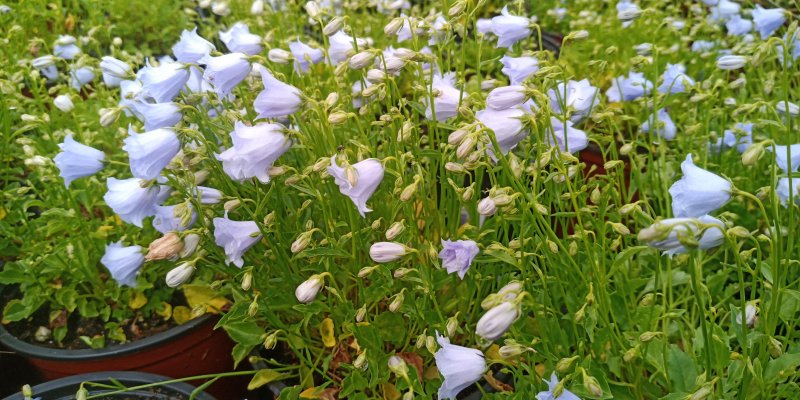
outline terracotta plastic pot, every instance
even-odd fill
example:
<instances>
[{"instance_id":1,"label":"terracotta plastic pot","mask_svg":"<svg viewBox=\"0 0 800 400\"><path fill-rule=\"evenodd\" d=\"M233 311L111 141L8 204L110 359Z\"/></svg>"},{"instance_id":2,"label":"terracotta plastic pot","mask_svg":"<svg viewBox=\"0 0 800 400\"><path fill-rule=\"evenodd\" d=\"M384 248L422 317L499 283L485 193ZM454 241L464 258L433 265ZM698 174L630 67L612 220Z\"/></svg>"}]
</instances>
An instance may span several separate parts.
<instances>
[{"instance_id":1,"label":"terracotta plastic pot","mask_svg":"<svg viewBox=\"0 0 800 400\"><path fill-rule=\"evenodd\" d=\"M73 375L91 372L115 370L148 372L175 378L179 378L231 371L234 363L230 354L234 344L223 329L213 330L218 317L207 315L192 320L174 328L134 342L97 349L66 350L39 346L19 340L0 325L0 343L25 357L37 368L44 379L51 380ZM219 380L209 387L208 391L221 399L238 399L243 397L246 389L247 377L232 377Z\"/></svg>"},{"instance_id":2,"label":"terracotta plastic pot","mask_svg":"<svg viewBox=\"0 0 800 400\"><path fill-rule=\"evenodd\" d=\"M48 400L73 400L82 382L89 382L111 384L113 379L128 387L167 381L171 378L153 374L136 372L97 372L68 377L37 385L32 388L33 398L40 398ZM179 398L184 399L190 396L195 387L185 383L170 383L172 384L161 385L156 388L134 390L116 395L111 395L106 398L165 400ZM111 390L109 389L100 389L85 385L90 395L98 395ZM198 400L215 400L211 395L201 392L194 398ZM21 392L5 398L4 400L25 400Z\"/></svg>"}]
</instances>

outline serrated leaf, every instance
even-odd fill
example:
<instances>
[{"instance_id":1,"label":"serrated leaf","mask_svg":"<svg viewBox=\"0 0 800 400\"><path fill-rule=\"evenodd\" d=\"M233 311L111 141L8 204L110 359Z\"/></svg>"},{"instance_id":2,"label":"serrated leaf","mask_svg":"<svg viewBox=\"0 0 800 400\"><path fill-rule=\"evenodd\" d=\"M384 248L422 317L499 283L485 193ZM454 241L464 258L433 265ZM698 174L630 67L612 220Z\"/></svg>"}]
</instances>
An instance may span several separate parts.
<instances>
[{"instance_id":1,"label":"serrated leaf","mask_svg":"<svg viewBox=\"0 0 800 400\"><path fill-rule=\"evenodd\" d=\"M281 373L270 369L262 369L257 371L249 383L247 389L252 390L256 389L271 382L282 379L288 376L288 374Z\"/></svg>"}]
</instances>

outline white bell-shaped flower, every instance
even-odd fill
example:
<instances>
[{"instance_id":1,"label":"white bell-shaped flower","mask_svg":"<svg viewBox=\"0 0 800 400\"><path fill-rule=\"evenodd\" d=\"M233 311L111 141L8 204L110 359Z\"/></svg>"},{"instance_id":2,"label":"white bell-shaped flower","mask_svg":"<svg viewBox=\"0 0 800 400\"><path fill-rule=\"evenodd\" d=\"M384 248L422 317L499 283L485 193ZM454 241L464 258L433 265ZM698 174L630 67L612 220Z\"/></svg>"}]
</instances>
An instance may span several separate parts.
<instances>
[{"instance_id":1,"label":"white bell-shaped flower","mask_svg":"<svg viewBox=\"0 0 800 400\"><path fill-rule=\"evenodd\" d=\"M437 341L441 347L434 355L437 368L444 378L442 385L439 390L438 395L438 400L451 399L455 399L460 392L469 386L480 380L486 369L486 364L484 356L479 350L450 344L449 338L437 334Z\"/></svg>"},{"instance_id":2,"label":"white bell-shaped flower","mask_svg":"<svg viewBox=\"0 0 800 400\"><path fill-rule=\"evenodd\" d=\"M175 56L177 61L183 63L191 63L206 64L207 60L211 52L217 48L210 42L197 34L197 26L192 31L184 30L182 31L180 39L176 44L172 46L172 51Z\"/></svg>"},{"instance_id":3,"label":"white bell-shaped flower","mask_svg":"<svg viewBox=\"0 0 800 400\"><path fill-rule=\"evenodd\" d=\"M228 219L227 215L223 218L213 218L215 243L219 246L224 248L226 256L226 264L232 263L240 269L244 264L243 254L261 240L262 236L258 227L254 221L235 221Z\"/></svg>"},{"instance_id":4,"label":"white bell-shaped flower","mask_svg":"<svg viewBox=\"0 0 800 400\"><path fill-rule=\"evenodd\" d=\"M266 118L274 118L285 117L294 113L299 109L303 102L300 91L295 87L280 81L273 76L269 70L262 66L258 65L257 68L261 75L264 89L256 98L254 102L254 108L258 114L257 119Z\"/></svg>"},{"instance_id":5,"label":"white bell-shaped flower","mask_svg":"<svg viewBox=\"0 0 800 400\"><path fill-rule=\"evenodd\" d=\"M134 177L146 180L155 179L160 175L162 170L175 156L180 149L180 141L174 131L168 128L161 128L141 133L137 133L129 126L128 131L129 135L124 141L125 145L121 148L128 153L131 171Z\"/></svg>"},{"instance_id":6,"label":"white bell-shaped flower","mask_svg":"<svg viewBox=\"0 0 800 400\"><path fill-rule=\"evenodd\" d=\"M373 211L365 204L375 191L382 180L384 175L384 168L379 160L372 158L361 161L346 168L340 167L336 162L336 155L331 157L331 164L326 171L334 178L335 182L339 187L341 193L347 196L353 201L362 217L368 212Z\"/></svg>"},{"instance_id":7,"label":"white bell-shaped flower","mask_svg":"<svg viewBox=\"0 0 800 400\"><path fill-rule=\"evenodd\" d=\"M672 198L673 215L677 218L690 218L699 217L718 209L730 200L732 186L729 181L715 174L696 166L693 162L692 155L688 154L680 166L684 176L672 185L669 190Z\"/></svg>"},{"instance_id":8,"label":"white bell-shaped flower","mask_svg":"<svg viewBox=\"0 0 800 400\"><path fill-rule=\"evenodd\" d=\"M229 50L230 52L239 53L243 53L249 55L258 55L263 49L261 45L262 39L260 36L250 33L249 27L244 22L237 22L227 31L220 31L219 34L220 38Z\"/></svg>"},{"instance_id":9,"label":"white bell-shaped flower","mask_svg":"<svg viewBox=\"0 0 800 400\"><path fill-rule=\"evenodd\" d=\"M291 147L291 142L282 132L285 128L279 124L259 123L253 126L248 126L239 121L235 123L234 131L230 133L234 145L215 157L223 163L223 169L231 178L242 182L247 179L255 177L264 183L268 183L270 179L268 171L276 160Z\"/></svg>"},{"instance_id":10,"label":"white bell-shaped flower","mask_svg":"<svg viewBox=\"0 0 800 400\"><path fill-rule=\"evenodd\" d=\"M55 164L60 170L60 175L64 180L65 186L69 187L70 183L76 179L92 175L103 169L103 161L105 157L103 152L75 141L71 134L66 136L63 143L59 144L61 151L53 160Z\"/></svg>"},{"instance_id":11,"label":"white bell-shaped flower","mask_svg":"<svg viewBox=\"0 0 800 400\"><path fill-rule=\"evenodd\" d=\"M108 190L103 198L108 206L124 221L142 228L142 220L147 217L154 215L156 206L159 202L159 197L161 190L158 185L149 184L146 180L135 178L120 180L112 177L107 179L107 184Z\"/></svg>"},{"instance_id":12,"label":"white bell-shaped flower","mask_svg":"<svg viewBox=\"0 0 800 400\"><path fill-rule=\"evenodd\" d=\"M112 277L119 285L133 287L137 286L136 278L145 260L142 247L136 245L124 247L121 242L111 243L106 246L105 252L100 261L109 271Z\"/></svg>"}]
</instances>

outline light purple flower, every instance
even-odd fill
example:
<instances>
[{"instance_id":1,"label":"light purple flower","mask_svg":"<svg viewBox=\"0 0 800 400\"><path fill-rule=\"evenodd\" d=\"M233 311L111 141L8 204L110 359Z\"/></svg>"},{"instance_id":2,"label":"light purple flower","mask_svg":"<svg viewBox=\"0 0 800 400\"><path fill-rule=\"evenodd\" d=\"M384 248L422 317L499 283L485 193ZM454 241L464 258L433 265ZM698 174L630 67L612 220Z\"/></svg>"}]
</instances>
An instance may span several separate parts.
<instances>
[{"instance_id":1,"label":"light purple flower","mask_svg":"<svg viewBox=\"0 0 800 400\"><path fill-rule=\"evenodd\" d=\"M553 129L546 133L548 143L552 146L557 146L560 152L567 151L571 153L575 153L584 149L588 146L588 138L586 133L582 130L573 127L573 123L567 120L565 125L558 117L551 116L551 125Z\"/></svg>"},{"instance_id":2,"label":"light purple flower","mask_svg":"<svg viewBox=\"0 0 800 400\"><path fill-rule=\"evenodd\" d=\"M668 114L666 109L658 109L658 112L649 116L647 120L642 123L641 130L646 133L649 133L657 137L662 138L668 141L674 140L676 136L677 130L676 126ZM655 129L651 129L651 125L655 126Z\"/></svg>"},{"instance_id":3,"label":"light purple flower","mask_svg":"<svg viewBox=\"0 0 800 400\"><path fill-rule=\"evenodd\" d=\"M752 133L753 123L736 123L734 126L734 130L725 130L724 135L721 139L724 146L731 148L735 147L739 153L744 153L752 143ZM736 130L744 133L744 135L737 134Z\"/></svg>"},{"instance_id":4,"label":"light purple flower","mask_svg":"<svg viewBox=\"0 0 800 400\"><path fill-rule=\"evenodd\" d=\"M753 22L747 19L743 19L740 15L737 14L728 21L726 23L726 27L729 35L736 36L743 36L751 32L753 26Z\"/></svg>"},{"instance_id":5,"label":"light purple flower","mask_svg":"<svg viewBox=\"0 0 800 400\"><path fill-rule=\"evenodd\" d=\"M220 31L219 36L222 41L231 52L237 53L243 53L249 55L258 55L262 50L261 43L262 39L260 36L250 33L249 27L244 22L237 22L227 31Z\"/></svg>"},{"instance_id":6,"label":"light purple flower","mask_svg":"<svg viewBox=\"0 0 800 400\"><path fill-rule=\"evenodd\" d=\"M346 60L357 51L354 48L354 43L356 43L359 51L368 45L365 39L354 39L353 37L346 34L341 30L329 37L329 42L328 55L332 64L337 65Z\"/></svg>"},{"instance_id":7,"label":"light purple flower","mask_svg":"<svg viewBox=\"0 0 800 400\"><path fill-rule=\"evenodd\" d=\"M75 89L79 90L85 85L93 81L95 77L95 75L91 68L87 67L82 67L76 68L73 66L70 71L70 86Z\"/></svg>"},{"instance_id":8,"label":"light purple flower","mask_svg":"<svg viewBox=\"0 0 800 400\"><path fill-rule=\"evenodd\" d=\"M210 42L197 34L197 27L195 27L192 31L184 30L182 31L180 39L176 44L172 46L172 51L178 62L185 63L196 63L205 64L211 52L217 48Z\"/></svg>"},{"instance_id":9,"label":"light purple flower","mask_svg":"<svg viewBox=\"0 0 800 400\"><path fill-rule=\"evenodd\" d=\"M174 131L168 128L162 128L142 133L137 133L129 126L128 131L129 135L124 141L125 145L121 148L128 153L131 171L134 177L146 180L154 179L158 177L163 169L180 150L180 141Z\"/></svg>"},{"instance_id":10,"label":"light purple flower","mask_svg":"<svg viewBox=\"0 0 800 400\"><path fill-rule=\"evenodd\" d=\"M477 112L476 117L482 124L494 132L497 141L502 153L506 154L518 145L529 134L529 130L523 125L521 118L527 114L522 107L515 107L503 110L495 110L488 108ZM492 158L496 160L493 148L489 148L489 153Z\"/></svg>"},{"instance_id":11,"label":"light purple flower","mask_svg":"<svg viewBox=\"0 0 800 400\"><path fill-rule=\"evenodd\" d=\"M724 223L718 219L707 215L703 215L696 218L673 218L661 220L639 232L640 239L644 236L653 238L647 244L652 247L661 250L663 254L671 256L677 254L682 254L690 251L681 241L695 241L700 250L707 250L720 246L724 240ZM707 225L711 226L704 230Z\"/></svg>"},{"instance_id":12,"label":"light purple flower","mask_svg":"<svg viewBox=\"0 0 800 400\"><path fill-rule=\"evenodd\" d=\"M688 77L685 73L685 67L680 64L668 64L662 78L662 83L658 89L659 93L665 94L670 93L674 94L677 93L684 93L688 91L690 86L694 86L695 82L692 78Z\"/></svg>"},{"instance_id":13,"label":"light purple flower","mask_svg":"<svg viewBox=\"0 0 800 400\"><path fill-rule=\"evenodd\" d=\"M455 399L460 392L469 386L480 380L486 369L486 365L484 355L479 350L450 344L449 338L437 334L437 341L441 347L434 355L437 368L444 378L444 380L438 392L438 400L449 399Z\"/></svg>"},{"instance_id":14,"label":"light purple flower","mask_svg":"<svg viewBox=\"0 0 800 400\"><path fill-rule=\"evenodd\" d=\"M320 63L324 58L324 52L320 49L313 48L303 43L299 40L289 43L289 48L294 58L295 71L304 73L307 72L310 65Z\"/></svg>"},{"instance_id":15,"label":"light purple flower","mask_svg":"<svg viewBox=\"0 0 800 400\"><path fill-rule=\"evenodd\" d=\"M203 186L199 186L194 190L193 194L195 198L199 199L200 203L206 205L210 205L219 203L224 195L222 192L217 189L212 188Z\"/></svg>"},{"instance_id":16,"label":"light purple flower","mask_svg":"<svg viewBox=\"0 0 800 400\"><path fill-rule=\"evenodd\" d=\"M531 56L511 57L506 55L499 60L503 66L501 72L509 78L511 85L518 85L525 81L529 77L539 70L538 59Z\"/></svg>"},{"instance_id":17,"label":"light purple flower","mask_svg":"<svg viewBox=\"0 0 800 400\"><path fill-rule=\"evenodd\" d=\"M189 72L188 68L185 64L177 62L171 62L169 63L164 63L156 67L147 66L142 73L138 74L142 84L143 90L158 103L171 102L184 87L189 78Z\"/></svg>"},{"instance_id":18,"label":"light purple flower","mask_svg":"<svg viewBox=\"0 0 800 400\"><path fill-rule=\"evenodd\" d=\"M178 124L183 118L181 107L176 102L152 103L141 101L132 101L129 105L135 110L134 114L143 122L145 130L149 131L161 128L171 128Z\"/></svg>"},{"instance_id":19,"label":"light purple flower","mask_svg":"<svg viewBox=\"0 0 800 400\"><path fill-rule=\"evenodd\" d=\"M501 15L492 18L492 32L498 37L497 48L508 48L517 42L526 38L531 34L529 18L511 15L508 10L506 5L501 12Z\"/></svg>"},{"instance_id":20,"label":"light purple flower","mask_svg":"<svg viewBox=\"0 0 800 400\"><path fill-rule=\"evenodd\" d=\"M525 102L528 98L525 87L521 85L512 85L495 88L491 91L487 97L486 102L486 106L495 110L501 110L506 109L520 105Z\"/></svg>"},{"instance_id":21,"label":"light purple flower","mask_svg":"<svg viewBox=\"0 0 800 400\"><path fill-rule=\"evenodd\" d=\"M99 66L100 66L104 83L109 87L118 87L121 81L125 79L130 75L131 67L126 63L113 57L107 56L103 56Z\"/></svg>"},{"instance_id":22,"label":"light purple flower","mask_svg":"<svg viewBox=\"0 0 800 400\"><path fill-rule=\"evenodd\" d=\"M228 219L227 215L223 218L213 218L215 242L218 246L223 247L226 255L226 265L232 263L240 269L244 264L243 254L261 240L262 236L258 227L254 221L235 221Z\"/></svg>"},{"instance_id":23,"label":"light purple flower","mask_svg":"<svg viewBox=\"0 0 800 400\"><path fill-rule=\"evenodd\" d=\"M673 215L677 218L690 218L699 217L720 208L730 200L732 187L729 181L715 174L696 166L693 162L692 155L688 154L680 166L684 176L672 185L669 190L672 198Z\"/></svg>"},{"instance_id":24,"label":"light purple flower","mask_svg":"<svg viewBox=\"0 0 800 400\"><path fill-rule=\"evenodd\" d=\"M185 205L190 213L190 217L187 221L183 221L183 216L179 215L176 215L176 205L166 206L156 206L155 210L155 215L152 224L155 229L163 234L173 231L184 231L193 225L197 216L190 204L185 204Z\"/></svg>"},{"instance_id":25,"label":"light purple flower","mask_svg":"<svg viewBox=\"0 0 800 400\"><path fill-rule=\"evenodd\" d=\"M433 79L432 86L435 92L432 103L427 97L424 101L427 105L426 110L426 118L431 119L435 116L435 120L443 121L457 115L458 111L458 106L460 101L461 91L455 87L455 73L451 72L443 74L434 74Z\"/></svg>"},{"instance_id":26,"label":"light purple flower","mask_svg":"<svg viewBox=\"0 0 800 400\"><path fill-rule=\"evenodd\" d=\"M438 256L442 261L443 267L450 273L457 273L462 280L470 267L473 260L480 252L476 242L469 240L458 240L456 241L446 240L441 241L443 247Z\"/></svg>"},{"instance_id":27,"label":"light purple flower","mask_svg":"<svg viewBox=\"0 0 800 400\"><path fill-rule=\"evenodd\" d=\"M627 101L631 101L649 94L654 87L653 83L648 80L644 77L644 73L630 71L627 77L620 76L613 80L611 88L606 93L608 100L612 102Z\"/></svg>"},{"instance_id":28,"label":"light purple flower","mask_svg":"<svg viewBox=\"0 0 800 400\"><path fill-rule=\"evenodd\" d=\"M247 77L250 72L252 67L245 54L241 53L232 53L216 57L210 57L204 72L203 78L213 86L218 96L222 98L230 95L234 87Z\"/></svg>"},{"instance_id":29,"label":"light purple flower","mask_svg":"<svg viewBox=\"0 0 800 400\"><path fill-rule=\"evenodd\" d=\"M142 247L136 245L132 246L123 247L121 240L120 242L112 243L106 246L105 253L100 261L109 271L112 277L120 286L137 287L136 277L145 260Z\"/></svg>"},{"instance_id":30,"label":"light purple flower","mask_svg":"<svg viewBox=\"0 0 800 400\"><path fill-rule=\"evenodd\" d=\"M788 203L791 195L793 199L795 204L800 205L800 177L795 177L791 179L791 186L790 186L790 180L787 176L787 178L780 178L776 187L776 194L777 194L781 204L788 208ZM790 187L794 186L793 191Z\"/></svg>"},{"instance_id":31,"label":"light purple flower","mask_svg":"<svg viewBox=\"0 0 800 400\"><path fill-rule=\"evenodd\" d=\"M162 189L157 185L147 185L147 181L136 178L132 178L121 180L112 177L107 179L107 184L108 190L104 196L105 203L124 221L142 228L142 220L155 214L155 207L159 201L159 195Z\"/></svg>"},{"instance_id":32,"label":"light purple flower","mask_svg":"<svg viewBox=\"0 0 800 400\"><path fill-rule=\"evenodd\" d=\"M556 87L548 90L548 95L551 101L551 107L554 114L561 114L565 108L573 111L569 119L574 123L577 123L589 115L594 107L600 102L599 93L599 89L591 85L587 78L580 81L571 80L565 84L564 82L559 82Z\"/></svg>"},{"instance_id":33,"label":"light purple flower","mask_svg":"<svg viewBox=\"0 0 800 400\"><path fill-rule=\"evenodd\" d=\"M784 24L785 18L785 10L781 8L764 9L761 5L756 4L756 8L752 9L752 15L754 24L762 39L765 40Z\"/></svg>"},{"instance_id":34,"label":"light purple flower","mask_svg":"<svg viewBox=\"0 0 800 400\"><path fill-rule=\"evenodd\" d=\"M54 159L54 163L60 169L60 175L63 179L67 188L75 179L92 175L100 171L103 167L104 153L89 146L80 143L74 140L71 134L65 136L64 143L58 144L61 151Z\"/></svg>"},{"instance_id":35,"label":"light purple flower","mask_svg":"<svg viewBox=\"0 0 800 400\"><path fill-rule=\"evenodd\" d=\"M253 126L248 126L238 120L231 135L233 146L215 157L222 162L224 171L232 178L240 182L255 177L264 183L268 183L270 179L268 172L274 162L291 147L291 142L282 132L285 128L279 124L259 123Z\"/></svg>"},{"instance_id":36,"label":"light purple flower","mask_svg":"<svg viewBox=\"0 0 800 400\"><path fill-rule=\"evenodd\" d=\"M775 162L784 173L796 172L800 166L800 143L796 144L790 145L775 145ZM772 151L772 147L766 147L767 151Z\"/></svg>"},{"instance_id":37,"label":"light purple flower","mask_svg":"<svg viewBox=\"0 0 800 400\"><path fill-rule=\"evenodd\" d=\"M559 385L559 381L554 371L551 375L550 380L544 380L548 386L548 391L539 392L536 396L536 400L580 400L580 398L573 393L568 390L564 389L562 393L556 397L554 393L555 388Z\"/></svg>"},{"instance_id":38,"label":"light purple flower","mask_svg":"<svg viewBox=\"0 0 800 400\"><path fill-rule=\"evenodd\" d=\"M353 170L350 174L336 163L336 155L331 157L331 166L328 167L327 172L334 178L335 182L339 187L341 193L347 196L353 201L362 217L365 217L365 212L370 212L373 210L367 207L366 203L375 191L382 180L384 175L384 168L379 160L372 158L361 161L350 166ZM349 177L353 177L356 182L352 182Z\"/></svg>"},{"instance_id":39,"label":"light purple flower","mask_svg":"<svg viewBox=\"0 0 800 400\"><path fill-rule=\"evenodd\" d=\"M257 119L266 118L274 118L285 117L294 113L299 109L302 104L302 98L301 93L296 87L282 82L278 80L271 74L269 70L262 66L257 66L262 78L264 89L257 97L254 102L254 108L258 114Z\"/></svg>"},{"instance_id":40,"label":"light purple flower","mask_svg":"<svg viewBox=\"0 0 800 400\"><path fill-rule=\"evenodd\" d=\"M60 35L56 41L54 45L53 51L55 56L62 58L66 60L72 60L78 56L81 52L81 50L76 44L76 38L70 35Z\"/></svg>"}]
</instances>

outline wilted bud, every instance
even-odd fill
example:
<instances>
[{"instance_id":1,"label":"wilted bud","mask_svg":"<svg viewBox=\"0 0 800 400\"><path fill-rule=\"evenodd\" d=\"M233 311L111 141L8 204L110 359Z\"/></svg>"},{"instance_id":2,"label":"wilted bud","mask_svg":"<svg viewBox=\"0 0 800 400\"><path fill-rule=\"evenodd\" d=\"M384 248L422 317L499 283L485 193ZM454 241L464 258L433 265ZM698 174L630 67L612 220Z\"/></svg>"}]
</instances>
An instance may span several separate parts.
<instances>
[{"instance_id":1,"label":"wilted bud","mask_svg":"<svg viewBox=\"0 0 800 400\"><path fill-rule=\"evenodd\" d=\"M602 397L603 391L598 382L596 378L584 373L583 378L583 386L595 397Z\"/></svg>"},{"instance_id":2,"label":"wilted bud","mask_svg":"<svg viewBox=\"0 0 800 400\"><path fill-rule=\"evenodd\" d=\"M480 215L486 216L490 216L495 214L497 210L497 207L494 202L490 197L486 197L479 202L477 206L477 210Z\"/></svg>"},{"instance_id":3,"label":"wilted bud","mask_svg":"<svg viewBox=\"0 0 800 400\"><path fill-rule=\"evenodd\" d=\"M569 358L563 358L559 360L555 367L555 371L560 374L564 374L569 371L574 363L579 357L578 356L574 356Z\"/></svg>"},{"instance_id":4,"label":"wilted bud","mask_svg":"<svg viewBox=\"0 0 800 400\"><path fill-rule=\"evenodd\" d=\"M655 295L652 293L646 293L642 298L638 304L642 307L648 307L652 305L655 298Z\"/></svg>"},{"instance_id":5,"label":"wilted bud","mask_svg":"<svg viewBox=\"0 0 800 400\"><path fill-rule=\"evenodd\" d=\"M272 62L280 64L285 64L289 63L292 59L292 54L288 51L283 49L275 48L269 50L268 55L268 59Z\"/></svg>"},{"instance_id":6,"label":"wilted bud","mask_svg":"<svg viewBox=\"0 0 800 400\"><path fill-rule=\"evenodd\" d=\"M709 398L713 393L713 384L709 382L708 384L702 386L702 387L692 394L689 400L704 400Z\"/></svg>"},{"instance_id":7,"label":"wilted bud","mask_svg":"<svg viewBox=\"0 0 800 400\"><path fill-rule=\"evenodd\" d=\"M332 19L324 26L323 31L324 36L331 36L340 31L342 27L344 22L344 18L340 16L337 16Z\"/></svg>"},{"instance_id":8,"label":"wilted bud","mask_svg":"<svg viewBox=\"0 0 800 400\"><path fill-rule=\"evenodd\" d=\"M473 186L470 186L465 189L461 195L462 201L467 202L471 200L474 194L474 190Z\"/></svg>"},{"instance_id":9,"label":"wilted bud","mask_svg":"<svg viewBox=\"0 0 800 400\"><path fill-rule=\"evenodd\" d=\"M43 342L47 341L50 337L51 333L50 329L44 326L39 326L37 330L35 331L34 335L34 339L38 342Z\"/></svg>"},{"instance_id":10,"label":"wilted bud","mask_svg":"<svg viewBox=\"0 0 800 400\"><path fill-rule=\"evenodd\" d=\"M636 359L639 355L639 347L637 346L626 351L623 356L623 360L627 363L629 363Z\"/></svg>"},{"instance_id":11,"label":"wilted bud","mask_svg":"<svg viewBox=\"0 0 800 400\"><path fill-rule=\"evenodd\" d=\"M315 299L319 291L324 285L324 277L320 274L313 275L307 280L300 284L296 289L295 294L298 301L302 303L309 303Z\"/></svg>"},{"instance_id":12,"label":"wilted bud","mask_svg":"<svg viewBox=\"0 0 800 400\"><path fill-rule=\"evenodd\" d=\"M393 312L397 312L403 304L404 300L404 292L402 291L394 295L392 300L389 306L389 311Z\"/></svg>"},{"instance_id":13,"label":"wilted bud","mask_svg":"<svg viewBox=\"0 0 800 400\"><path fill-rule=\"evenodd\" d=\"M393 240L397 237L404 232L405 228L404 224L404 220L394 222L386 232L385 236L387 240Z\"/></svg>"},{"instance_id":14,"label":"wilted bud","mask_svg":"<svg viewBox=\"0 0 800 400\"><path fill-rule=\"evenodd\" d=\"M768 336L768 346L770 354L773 358L777 358L781 356L783 354L782 345L776 338L770 336L769 338Z\"/></svg>"},{"instance_id":15,"label":"wilted bud","mask_svg":"<svg viewBox=\"0 0 800 400\"><path fill-rule=\"evenodd\" d=\"M176 287L184 283L190 279L194 272L195 268L192 264L188 263L181 263L181 264L169 271L166 276L166 282L167 286L172 287Z\"/></svg>"},{"instance_id":16,"label":"wilted bud","mask_svg":"<svg viewBox=\"0 0 800 400\"><path fill-rule=\"evenodd\" d=\"M263 220L263 224L268 227L275 223L276 216L274 211L266 215Z\"/></svg>"},{"instance_id":17,"label":"wilted bud","mask_svg":"<svg viewBox=\"0 0 800 400\"><path fill-rule=\"evenodd\" d=\"M384 32L386 36L392 36L396 35L399 30L401 29L404 24L404 18L396 17L391 20L384 28Z\"/></svg>"},{"instance_id":18,"label":"wilted bud","mask_svg":"<svg viewBox=\"0 0 800 400\"><path fill-rule=\"evenodd\" d=\"M367 366L366 349L364 349L356 358L353 364L353 366L357 369L362 370L366 368Z\"/></svg>"},{"instance_id":19,"label":"wilted bud","mask_svg":"<svg viewBox=\"0 0 800 400\"><path fill-rule=\"evenodd\" d=\"M147 261L168 259L171 260L177 260L179 253L183 250L184 245L179 236L174 232L169 232L160 238L150 243L145 259Z\"/></svg>"},{"instance_id":20,"label":"wilted bud","mask_svg":"<svg viewBox=\"0 0 800 400\"><path fill-rule=\"evenodd\" d=\"M408 371L408 367L405 361L400 357L396 355L392 355L388 361L388 366L391 371L398 376L403 378L407 377Z\"/></svg>"},{"instance_id":21,"label":"wilted bud","mask_svg":"<svg viewBox=\"0 0 800 400\"><path fill-rule=\"evenodd\" d=\"M350 68L355 70L359 70L364 68L373 64L375 58L375 54L371 51L363 51L356 54L350 58L349 63Z\"/></svg>"},{"instance_id":22,"label":"wilted bud","mask_svg":"<svg viewBox=\"0 0 800 400\"><path fill-rule=\"evenodd\" d=\"M247 291L251 288L253 279L253 276L252 271L246 271L243 276L241 286L242 290Z\"/></svg>"},{"instance_id":23,"label":"wilted bud","mask_svg":"<svg viewBox=\"0 0 800 400\"><path fill-rule=\"evenodd\" d=\"M305 5L305 9L308 14L312 19L316 19L321 13L321 9L316 1L308 1Z\"/></svg>"}]
</instances>

